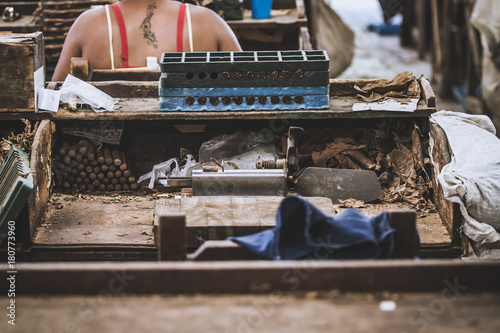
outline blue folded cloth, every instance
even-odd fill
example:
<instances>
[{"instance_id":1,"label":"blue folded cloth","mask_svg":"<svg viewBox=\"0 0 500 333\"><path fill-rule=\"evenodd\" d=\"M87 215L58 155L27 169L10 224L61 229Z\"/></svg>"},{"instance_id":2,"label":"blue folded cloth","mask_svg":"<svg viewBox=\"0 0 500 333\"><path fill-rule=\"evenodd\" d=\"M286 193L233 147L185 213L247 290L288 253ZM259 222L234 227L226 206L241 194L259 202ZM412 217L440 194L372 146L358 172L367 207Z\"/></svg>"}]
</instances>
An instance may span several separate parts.
<instances>
[{"instance_id":1,"label":"blue folded cloth","mask_svg":"<svg viewBox=\"0 0 500 333\"><path fill-rule=\"evenodd\" d=\"M256 234L238 237L227 238L245 247L262 258L273 260L318 259L381 259L390 258L394 249L395 230L389 224L386 211L374 217L368 218L356 209L350 208L334 218L325 215L311 203L299 196L289 196L282 201L277 212L277 222L274 228Z\"/></svg>"}]
</instances>

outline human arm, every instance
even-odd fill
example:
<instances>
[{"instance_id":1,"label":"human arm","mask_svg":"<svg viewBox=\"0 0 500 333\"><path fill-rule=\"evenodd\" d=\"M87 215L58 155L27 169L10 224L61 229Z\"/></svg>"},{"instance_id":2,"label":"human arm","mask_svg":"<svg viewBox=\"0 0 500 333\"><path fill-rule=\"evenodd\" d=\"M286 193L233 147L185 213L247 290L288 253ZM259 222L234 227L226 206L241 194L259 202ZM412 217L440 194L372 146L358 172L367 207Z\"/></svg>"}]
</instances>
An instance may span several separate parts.
<instances>
[{"instance_id":1,"label":"human arm","mask_svg":"<svg viewBox=\"0 0 500 333\"><path fill-rule=\"evenodd\" d=\"M82 39L85 29L86 22L85 13L83 13L73 24L68 33L65 39L61 54L55 69L52 77L52 81L63 81L70 72L70 65L72 57L82 57Z\"/></svg>"}]
</instances>

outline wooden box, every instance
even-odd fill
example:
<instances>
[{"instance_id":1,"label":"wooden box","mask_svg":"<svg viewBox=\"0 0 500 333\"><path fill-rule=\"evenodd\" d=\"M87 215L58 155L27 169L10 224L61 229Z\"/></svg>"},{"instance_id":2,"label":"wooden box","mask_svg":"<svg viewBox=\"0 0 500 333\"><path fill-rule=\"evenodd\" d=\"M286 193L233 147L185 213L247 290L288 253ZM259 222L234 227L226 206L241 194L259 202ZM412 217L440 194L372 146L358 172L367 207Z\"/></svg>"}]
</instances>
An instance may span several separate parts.
<instances>
[{"instance_id":1,"label":"wooden box","mask_svg":"<svg viewBox=\"0 0 500 333\"><path fill-rule=\"evenodd\" d=\"M44 40L41 32L36 32L27 34L4 34L0 36L0 112L34 112L37 108L36 106L38 89L43 88L45 82L44 53Z\"/></svg>"},{"instance_id":2,"label":"wooden box","mask_svg":"<svg viewBox=\"0 0 500 333\"><path fill-rule=\"evenodd\" d=\"M137 191L133 193L64 193L55 188L52 194L50 180L57 180L51 173L51 159L64 139L64 128L71 123L97 123L103 125L112 120L125 122L120 149L133 161L137 177L146 173L156 164L179 156L181 149L188 149L196 155L202 143L221 134L232 133L239 129L270 133L282 139L290 125L304 128L306 141L299 143L299 152L307 156L329 142L333 142L350 132L361 133L369 131L369 146L381 140L386 147L383 151L391 151L399 145L395 142L412 142L412 135L419 133L419 141L424 145L430 141L436 173L446 160L446 139L445 134L433 131L428 117L436 109L428 81L422 80L421 84L425 91L415 112L377 111L352 112L352 107L358 100L353 85L360 81L330 80L330 109L326 110L194 112L190 111L158 111L158 82L142 83L107 82L93 84L112 96L120 98L121 110L102 114L85 109L71 112L61 108L56 114L38 113L32 115L32 119L47 119L38 128L40 140L33 143L35 158L31 163L49 163L35 176L36 188L43 192L33 196L35 200L30 204L30 222L31 240L38 251L28 254L42 260L90 260L155 260L156 254L154 223L155 217L165 206L167 212L187 213L188 245L193 250L205 240L221 240L228 236L270 227L261 217L229 208L224 213L216 214L213 209L201 204L185 212L173 196L180 195L180 189L171 193ZM436 184L437 174L429 171L429 180L435 190L428 189L425 200L434 202L435 209L417 212L417 227L421 237L423 257L458 257L461 253L461 237L458 233L460 214L458 209L444 200L441 189ZM410 209L404 202L380 202L361 207L361 211L367 215L389 210ZM224 223L216 225L209 221L203 224L195 220L210 213ZM249 216L243 223L236 223L233 216ZM335 215L346 207L334 206ZM235 207L242 207L239 201L231 203ZM255 208L247 207L249 212L255 212ZM54 153L50 148L53 139ZM430 150L426 146L427 158Z\"/></svg>"}]
</instances>

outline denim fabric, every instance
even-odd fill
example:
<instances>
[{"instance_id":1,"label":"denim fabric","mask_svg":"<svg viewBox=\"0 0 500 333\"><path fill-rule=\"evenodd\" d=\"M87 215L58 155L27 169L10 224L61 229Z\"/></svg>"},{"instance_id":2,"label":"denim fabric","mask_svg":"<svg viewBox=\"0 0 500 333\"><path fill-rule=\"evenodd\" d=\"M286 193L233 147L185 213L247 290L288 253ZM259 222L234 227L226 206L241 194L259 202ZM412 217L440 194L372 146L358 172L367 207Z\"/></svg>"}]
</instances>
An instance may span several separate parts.
<instances>
[{"instance_id":1,"label":"denim fabric","mask_svg":"<svg viewBox=\"0 0 500 333\"><path fill-rule=\"evenodd\" d=\"M312 204L303 198L296 196L285 197L280 205L277 214L277 222L274 228L256 234L238 237L230 237L229 239L245 247L254 253L265 259L275 260L314 259L382 259L391 257L394 245L395 231L390 225L385 212L371 218L366 217L356 209L350 208L334 218L325 215Z\"/></svg>"}]
</instances>

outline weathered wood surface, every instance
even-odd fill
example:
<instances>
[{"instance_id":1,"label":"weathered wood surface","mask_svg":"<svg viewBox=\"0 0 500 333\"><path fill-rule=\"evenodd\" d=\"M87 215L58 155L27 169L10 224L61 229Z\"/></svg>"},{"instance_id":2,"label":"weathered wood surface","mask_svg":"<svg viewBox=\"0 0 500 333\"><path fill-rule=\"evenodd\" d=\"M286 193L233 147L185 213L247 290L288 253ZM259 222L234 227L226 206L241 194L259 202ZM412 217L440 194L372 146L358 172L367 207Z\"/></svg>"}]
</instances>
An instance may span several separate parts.
<instances>
[{"instance_id":1,"label":"weathered wood surface","mask_svg":"<svg viewBox=\"0 0 500 333\"><path fill-rule=\"evenodd\" d=\"M35 112L35 89L34 72L44 65L44 42L41 32L29 34L22 34L0 35L0 98L1 102L0 109L0 113L13 111L26 112Z\"/></svg>"},{"instance_id":2,"label":"weathered wood surface","mask_svg":"<svg viewBox=\"0 0 500 333\"><path fill-rule=\"evenodd\" d=\"M53 6L59 8L65 7L72 8L80 6L85 6L89 8L94 5L102 5L110 3L110 1L104 0L73 0L71 1L44 1L43 5L46 7L50 7Z\"/></svg>"},{"instance_id":3,"label":"weathered wood surface","mask_svg":"<svg viewBox=\"0 0 500 333\"><path fill-rule=\"evenodd\" d=\"M103 195L99 196L83 195L54 194L44 219L44 225L38 228L38 232L34 240L34 246L86 246L90 245L105 246L133 245L154 246L153 235L154 202L145 196L133 195Z\"/></svg>"},{"instance_id":4,"label":"weathered wood surface","mask_svg":"<svg viewBox=\"0 0 500 333\"><path fill-rule=\"evenodd\" d=\"M163 261L182 261L186 259L187 250L186 241L186 219L185 214L173 213L169 214L163 213L157 217L158 225L158 230L157 228L159 242L158 247L158 260Z\"/></svg>"},{"instance_id":5,"label":"weathered wood surface","mask_svg":"<svg viewBox=\"0 0 500 333\"><path fill-rule=\"evenodd\" d=\"M459 285L462 292L489 291L499 291L500 261L422 260L342 261L305 261L246 261L224 262L165 262L129 263L17 263L16 268L21 273L16 276L16 296L35 294L81 294L96 295L119 282L126 287L126 293L131 294L256 293L267 293L277 290L289 291L306 290L372 291L414 292L437 291ZM0 279L0 288L8 291L10 282L6 279ZM0 264L0 270L9 271L7 264Z\"/></svg>"},{"instance_id":6,"label":"weathered wood surface","mask_svg":"<svg viewBox=\"0 0 500 333\"><path fill-rule=\"evenodd\" d=\"M428 80L424 78L421 78L420 81L422 92L423 99L427 106L430 107L436 107L436 98L433 90Z\"/></svg>"},{"instance_id":7,"label":"weathered wood surface","mask_svg":"<svg viewBox=\"0 0 500 333\"><path fill-rule=\"evenodd\" d=\"M415 251L416 247L416 216L414 211L402 211L390 211L388 215L389 222L396 231L396 237L392 259L413 259L416 255ZM193 254L193 260L198 261L245 260L257 260L260 258L245 248L229 240L223 240L221 241L207 241Z\"/></svg>"},{"instance_id":8,"label":"weathered wood surface","mask_svg":"<svg viewBox=\"0 0 500 333\"><path fill-rule=\"evenodd\" d=\"M281 29L295 27L307 26L307 18L301 16L300 18L296 8L291 8L289 9L273 9L271 12L271 18L267 19L253 19L251 11L252 10L244 9L243 14L243 20L228 20L227 22L230 27L234 30L251 28L268 29ZM286 17L287 21L281 19Z\"/></svg>"},{"instance_id":9,"label":"weathered wood surface","mask_svg":"<svg viewBox=\"0 0 500 333\"><path fill-rule=\"evenodd\" d=\"M148 295L127 295L127 286L116 283L115 289L103 289L103 294L84 296L17 296L16 301L20 309L16 314L16 331L21 332L103 332L109 333L138 332L275 332L283 333L326 332L344 333L409 332L497 333L500 329L500 306L498 293L469 293L467 289L459 291L455 294L443 284L443 292L423 293L344 293L336 291L289 293L290 289L278 290L271 294L257 295L172 295L168 296ZM393 311L381 311L381 304L384 300L397 307ZM8 304L7 295L0 298L1 304Z\"/></svg>"},{"instance_id":10,"label":"weathered wood surface","mask_svg":"<svg viewBox=\"0 0 500 333\"><path fill-rule=\"evenodd\" d=\"M73 57L72 59L71 57L70 68L70 74L81 80L86 81L87 81L91 72L88 58L78 57Z\"/></svg>"},{"instance_id":11,"label":"weathered wood surface","mask_svg":"<svg viewBox=\"0 0 500 333\"><path fill-rule=\"evenodd\" d=\"M415 212L409 210L405 211L401 210L402 211L388 211L388 219L390 224L396 231L395 243L392 258L397 259L410 259L415 258L416 253L415 253L417 237L416 220L416 216Z\"/></svg>"},{"instance_id":12,"label":"weathered wood surface","mask_svg":"<svg viewBox=\"0 0 500 333\"><path fill-rule=\"evenodd\" d=\"M33 175L33 190L28 199L29 219L29 233L32 241L35 236L36 231L47 209L47 205L51 194L52 165L51 154L53 133L55 129L55 125L51 121L45 120L40 123L35 136L32 145L30 165Z\"/></svg>"},{"instance_id":13,"label":"weathered wood surface","mask_svg":"<svg viewBox=\"0 0 500 333\"><path fill-rule=\"evenodd\" d=\"M193 261L223 261L246 260L257 260L261 259L255 254L251 252L244 247L229 240L222 240L218 241L207 241L201 245L198 249L193 255Z\"/></svg>"},{"instance_id":14,"label":"weathered wood surface","mask_svg":"<svg viewBox=\"0 0 500 333\"><path fill-rule=\"evenodd\" d=\"M277 209L282 199L281 197L257 197L251 198L239 197L191 197L193 198L167 199L157 200L155 217L164 212L170 213L181 212L187 214L187 223L188 247L195 248L199 246L206 240L223 240L230 236L238 236L255 233L275 226L276 214ZM409 215L405 216L404 212L408 210L408 205L398 203L392 204L366 204L358 209L366 216L374 216L388 210L395 218L393 227L402 233L404 237L398 240L398 245L401 250L395 254L397 258L412 258L415 250L415 230L418 230L422 249L435 249L439 247L451 247L451 238L438 213L429 213L415 217L414 213L410 211ZM322 211L331 217L339 214L347 208L334 205L327 198L308 198ZM155 229L159 223L155 218ZM156 238L156 244L160 241ZM415 222L410 220L415 218Z\"/></svg>"},{"instance_id":15,"label":"weathered wood surface","mask_svg":"<svg viewBox=\"0 0 500 333\"><path fill-rule=\"evenodd\" d=\"M434 197L434 201L440 216L444 223L450 235L453 245L461 246L461 236L459 231L461 224L461 215L459 205L445 199L442 188L437 179L439 173L445 165L451 162L451 158L447 138L445 133L439 125L430 122L430 144L434 167L433 172L433 182L432 182Z\"/></svg>"},{"instance_id":16,"label":"weathered wood surface","mask_svg":"<svg viewBox=\"0 0 500 333\"><path fill-rule=\"evenodd\" d=\"M222 240L230 236L241 236L256 233L274 227L276 223L276 212L283 197L185 197L177 199L160 199L156 201L155 216L155 230L159 224L158 217L166 213L181 213L186 214L187 242L189 248L197 248L206 240ZM333 205L329 198L307 198L327 215L334 215ZM158 244L159 238L155 242Z\"/></svg>"},{"instance_id":17,"label":"weathered wood surface","mask_svg":"<svg viewBox=\"0 0 500 333\"><path fill-rule=\"evenodd\" d=\"M330 108L323 110L260 111L233 111L207 112L185 111L159 111L158 82L144 81L120 81L90 82L96 87L115 98L120 98L118 104L120 108L116 111L110 112L96 113L90 109L80 109L75 112L62 108L56 113L43 112L26 114L27 119L51 119L68 120L72 119L101 120L105 119L142 120L200 120L223 119L324 119L347 118L360 119L364 118L421 117L427 117L435 111L436 107L430 107L422 100L418 103L416 112L370 111L352 112L352 106L359 101L354 88L354 83L374 80L330 80ZM3 119L18 119L21 113L15 112L0 114Z\"/></svg>"},{"instance_id":18,"label":"weathered wood surface","mask_svg":"<svg viewBox=\"0 0 500 333\"><path fill-rule=\"evenodd\" d=\"M0 19L0 31L7 31L15 33L20 33L35 32L41 30L41 24L35 22L35 15L23 15L22 17L16 20L11 22L6 22ZM14 5L16 9L16 11L21 12L21 10L18 11L18 6ZM20 9L29 10L29 7L25 7ZM0 9L3 11L1 4ZM30 14L33 12L32 10Z\"/></svg>"}]
</instances>

